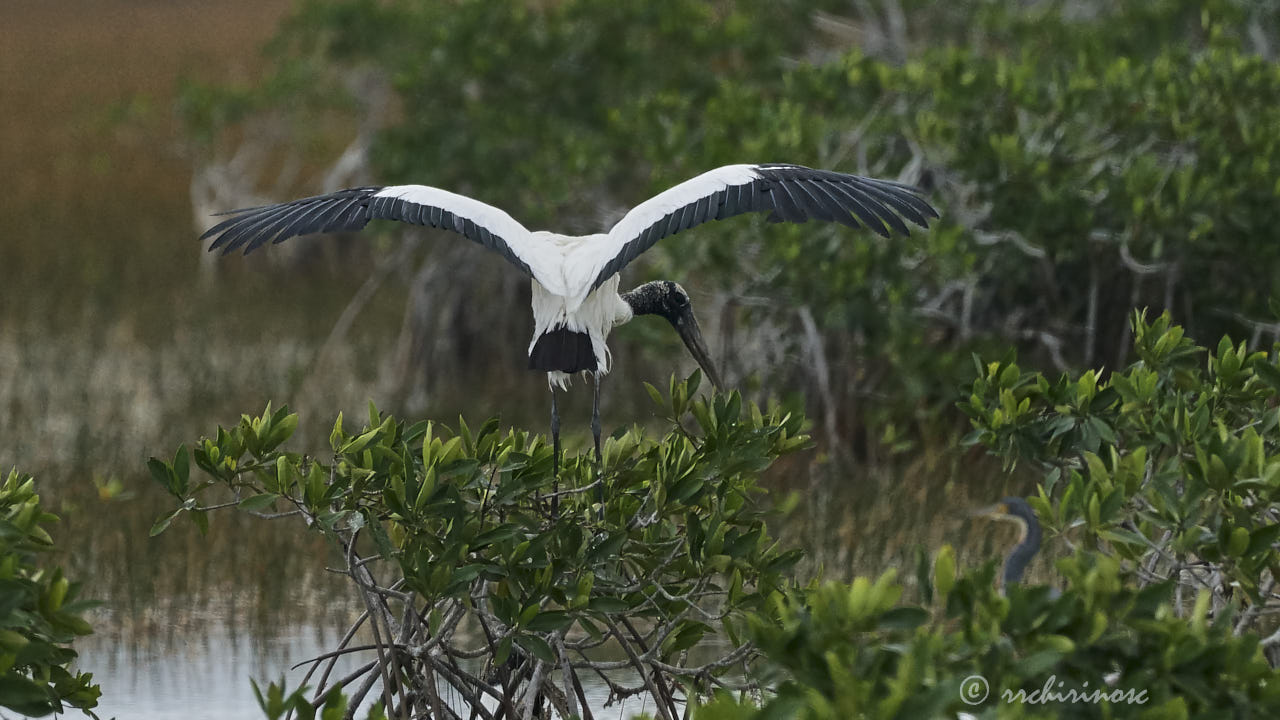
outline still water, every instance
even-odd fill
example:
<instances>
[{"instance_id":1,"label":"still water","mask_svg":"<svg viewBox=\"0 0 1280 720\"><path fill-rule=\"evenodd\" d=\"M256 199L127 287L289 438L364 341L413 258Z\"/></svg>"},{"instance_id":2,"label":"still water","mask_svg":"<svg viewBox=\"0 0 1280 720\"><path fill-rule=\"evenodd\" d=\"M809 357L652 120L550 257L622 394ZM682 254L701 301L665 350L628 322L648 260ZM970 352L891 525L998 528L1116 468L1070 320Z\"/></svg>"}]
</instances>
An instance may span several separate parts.
<instances>
[{"instance_id":1,"label":"still water","mask_svg":"<svg viewBox=\"0 0 1280 720\"><path fill-rule=\"evenodd\" d=\"M81 653L81 666L92 670L105 691L97 712L102 717L153 719L184 717L199 720L262 717L250 688L249 681L277 680L283 674L293 688L300 682L304 671L284 671L298 659L315 656L336 645L341 633L321 626L302 627L261 638L238 636L226 625L219 624L213 629L184 636L180 645L163 649L147 650L106 635L84 641Z\"/></svg>"}]
</instances>

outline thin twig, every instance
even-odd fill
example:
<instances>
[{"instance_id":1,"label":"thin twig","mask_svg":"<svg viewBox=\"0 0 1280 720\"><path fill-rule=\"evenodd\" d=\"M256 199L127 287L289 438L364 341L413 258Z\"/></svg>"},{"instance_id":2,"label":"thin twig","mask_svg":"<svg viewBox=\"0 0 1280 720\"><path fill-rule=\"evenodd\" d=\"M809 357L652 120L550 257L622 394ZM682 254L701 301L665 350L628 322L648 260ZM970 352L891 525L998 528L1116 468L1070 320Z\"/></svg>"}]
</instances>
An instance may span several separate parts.
<instances>
[{"instance_id":1,"label":"thin twig","mask_svg":"<svg viewBox=\"0 0 1280 720\"><path fill-rule=\"evenodd\" d=\"M522 703L522 720L531 720L536 702L541 691L542 679L546 669L546 663L541 660L536 660L532 677L526 691L525 697Z\"/></svg>"},{"instance_id":2,"label":"thin twig","mask_svg":"<svg viewBox=\"0 0 1280 720\"><path fill-rule=\"evenodd\" d=\"M375 610L374 603L366 591L360 578L355 577L357 573L362 571L367 573L367 569L355 566L355 548L359 533L358 529L353 531L348 542L347 553L348 564L351 569L351 576L361 587L361 596L365 603L370 619L370 627L374 637L374 641L377 646L379 674L384 682L382 692L385 706L389 711L394 705L392 694L392 685L390 677L391 670L389 666L387 656L383 649L383 643L379 627L379 614ZM352 699L352 707L348 714L348 718L353 718L355 709L364 698L360 697ZM369 691L365 687L364 694Z\"/></svg>"},{"instance_id":3,"label":"thin twig","mask_svg":"<svg viewBox=\"0 0 1280 720\"><path fill-rule=\"evenodd\" d=\"M653 698L663 720L673 720L666 705L660 701L660 696L658 690L649 674L646 670L643 663L629 642L622 634L612 619L606 616L604 620L635 668L637 672L641 674L647 689Z\"/></svg>"}]
</instances>

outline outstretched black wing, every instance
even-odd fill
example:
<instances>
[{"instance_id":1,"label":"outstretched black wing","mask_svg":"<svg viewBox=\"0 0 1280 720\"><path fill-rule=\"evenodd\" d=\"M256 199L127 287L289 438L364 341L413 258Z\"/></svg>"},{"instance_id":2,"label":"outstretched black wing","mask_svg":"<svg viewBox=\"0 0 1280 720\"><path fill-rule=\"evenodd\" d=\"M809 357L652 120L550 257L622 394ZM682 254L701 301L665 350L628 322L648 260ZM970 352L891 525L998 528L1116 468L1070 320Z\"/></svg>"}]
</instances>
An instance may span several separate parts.
<instances>
[{"instance_id":1,"label":"outstretched black wing","mask_svg":"<svg viewBox=\"0 0 1280 720\"><path fill-rule=\"evenodd\" d=\"M278 243L295 236L314 233L355 231L363 228L370 220L385 219L444 229L459 233L491 250L498 252L522 271L551 288L557 284L553 276L539 277L549 262L555 260L528 230L502 210L471 198L428 186L403 185L399 186L353 188L283 203L230 211L231 217L213 226L201 236L201 240L213 238L209 251L222 249L225 254L243 247L246 254L268 242Z\"/></svg>"},{"instance_id":2,"label":"outstretched black wing","mask_svg":"<svg viewBox=\"0 0 1280 720\"><path fill-rule=\"evenodd\" d=\"M864 226L887 238L893 232L909 234L903 218L924 228L938 213L914 187L894 182L788 164L728 165L705 173L655 196L628 212L608 233L608 240L595 249L603 263L592 284L592 290L663 238L709 221L752 212L769 212L768 221L804 223L811 218L855 227Z\"/></svg>"}]
</instances>

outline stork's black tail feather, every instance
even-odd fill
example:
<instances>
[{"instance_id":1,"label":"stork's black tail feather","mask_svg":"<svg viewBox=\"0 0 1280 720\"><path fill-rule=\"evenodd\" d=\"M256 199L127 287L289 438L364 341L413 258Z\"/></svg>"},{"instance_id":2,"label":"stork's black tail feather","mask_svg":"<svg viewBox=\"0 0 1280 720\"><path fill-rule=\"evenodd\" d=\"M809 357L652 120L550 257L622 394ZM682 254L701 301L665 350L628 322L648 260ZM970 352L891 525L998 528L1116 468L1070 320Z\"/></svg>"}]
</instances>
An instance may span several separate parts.
<instances>
[{"instance_id":1,"label":"stork's black tail feather","mask_svg":"<svg viewBox=\"0 0 1280 720\"><path fill-rule=\"evenodd\" d=\"M593 345L588 334L561 327L547 332L538 338L529 356L529 368L533 370L548 371L559 371L569 373L598 370Z\"/></svg>"}]
</instances>

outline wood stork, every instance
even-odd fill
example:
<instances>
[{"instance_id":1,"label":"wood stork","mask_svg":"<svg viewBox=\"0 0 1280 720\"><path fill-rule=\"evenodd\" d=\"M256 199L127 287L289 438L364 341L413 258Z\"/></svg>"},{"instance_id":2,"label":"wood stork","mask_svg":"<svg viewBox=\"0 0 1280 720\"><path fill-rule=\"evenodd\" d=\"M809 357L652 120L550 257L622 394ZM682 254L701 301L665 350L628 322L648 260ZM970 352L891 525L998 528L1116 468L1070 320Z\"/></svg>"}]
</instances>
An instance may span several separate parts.
<instances>
[{"instance_id":1,"label":"wood stork","mask_svg":"<svg viewBox=\"0 0 1280 720\"><path fill-rule=\"evenodd\" d=\"M229 211L231 217L211 227L200 239L215 238L208 249L229 253L243 246L246 254L266 243L312 233L354 231L379 218L454 231L501 255L531 279L534 332L528 350L530 369L546 372L552 396L551 423L556 468L560 454L556 388L565 389L573 373L590 373L594 380L592 427L597 462L600 456L599 390L601 377L609 371L611 358L605 341L611 329L639 315L659 315L669 321L715 387L722 386L684 289L671 281L653 281L619 294L619 271L661 239L704 223L750 212L768 212L768 221L804 223L811 218L859 228L859 223L885 237L910 233L902 218L922 227L938 215L915 188L894 182L788 164L738 164L708 171L654 196L626 213L607 233L577 236L529 230L502 210L471 198L423 185L359 187L283 203Z\"/></svg>"}]
</instances>

